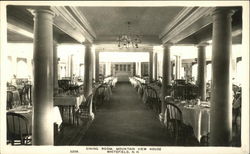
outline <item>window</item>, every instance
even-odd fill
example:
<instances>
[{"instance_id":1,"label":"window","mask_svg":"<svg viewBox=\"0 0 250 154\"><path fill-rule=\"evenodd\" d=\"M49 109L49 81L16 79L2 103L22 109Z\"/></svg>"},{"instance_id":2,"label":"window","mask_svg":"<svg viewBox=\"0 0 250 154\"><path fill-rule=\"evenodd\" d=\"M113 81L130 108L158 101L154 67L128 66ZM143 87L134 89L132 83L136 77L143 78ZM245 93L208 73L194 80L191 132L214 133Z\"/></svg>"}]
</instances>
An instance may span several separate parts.
<instances>
[{"instance_id":1,"label":"window","mask_svg":"<svg viewBox=\"0 0 250 154\"><path fill-rule=\"evenodd\" d=\"M122 67L123 68L121 63L120 66L120 71L122 71Z\"/></svg>"},{"instance_id":2,"label":"window","mask_svg":"<svg viewBox=\"0 0 250 154\"><path fill-rule=\"evenodd\" d=\"M17 78L28 78L28 70L27 59L23 58L17 58Z\"/></svg>"},{"instance_id":3,"label":"window","mask_svg":"<svg viewBox=\"0 0 250 154\"><path fill-rule=\"evenodd\" d=\"M126 65L127 67L126 63L124 66L123 64L123 71L126 71Z\"/></svg>"},{"instance_id":4,"label":"window","mask_svg":"<svg viewBox=\"0 0 250 154\"><path fill-rule=\"evenodd\" d=\"M115 70L118 71L118 64L115 65Z\"/></svg>"},{"instance_id":5,"label":"window","mask_svg":"<svg viewBox=\"0 0 250 154\"><path fill-rule=\"evenodd\" d=\"M131 65L128 65L128 71L131 71Z\"/></svg>"}]
</instances>

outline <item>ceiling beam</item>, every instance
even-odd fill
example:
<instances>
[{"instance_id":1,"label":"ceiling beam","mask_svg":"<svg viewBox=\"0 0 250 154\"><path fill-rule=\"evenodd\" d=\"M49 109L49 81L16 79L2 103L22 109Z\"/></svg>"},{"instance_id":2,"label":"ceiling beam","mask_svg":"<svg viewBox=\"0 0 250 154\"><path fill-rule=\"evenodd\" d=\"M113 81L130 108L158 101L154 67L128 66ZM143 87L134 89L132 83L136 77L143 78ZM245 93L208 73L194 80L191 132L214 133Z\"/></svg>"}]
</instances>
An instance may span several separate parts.
<instances>
[{"instance_id":1,"label":"ceiling beam","mask_svg":"<svg viewBox=\"0 0 250 154\"><path fill-rule=\"evenodd\" d=\"M173 18L173 19L164 29L159 36L159 38L162 38L175 27L184 19L185 19L186 16L196 9L196 7L185 7L187 8L183 8L178 15L177 14L175 18Z\"/></svg>"},{"instance_id":2,"label":"ceiling beam","mask_svg":"<svg viewBox=\"0 0 250 154\"><path fill-rule=\"evenodd\" d=\"M205 16L207 17L201 18L194 23L189 26L184 30L178 34L179 35L173 37L171 40L171 42L175 44L176 43L177 43L182 40L194 34L198 31L199 31L205 27L210 25L212 24L212 20L210 16Z\"/></svg>"},{"instance_id":3,"label":"ceiling beam","mask_svg":"<svg viewBox=\"0 0 250 154\"><path fill-rule=\"evenodd\" d=\"M9 23L7 25L8 30L12 31L12 32L20 34L29 38L32 38L33 40L33 33L28 31L13 24Z\"/></svg>"},{"instance_id":4,"label":"ceiling beam","mask_svg":"<svg viewBox=\"0 0 250 154\"><path fill-rule=\"evenodd\" d=\"M96 36L93 30L83 15L74 7L56 6L52 6L51 9L55 12L56 16L54 18L54 25L62 31L70 36L80 43L87 42L93 43L93 41L96 37Z\"/></svg>"},{"instance_id":5,"label":"ceiling beam","mask_svg":"<svg viewBox=\"0 0 250 154\"><path fill-rule=\"evenodd\" d=\"M163 44L168 43L166 42L176 43L181 40L194 33L198 30L207 25L210 24L209 17L207 17L214 9L215 8L205 7L194 7L192 8L185 8L179 15L178 13L177 17L171 22L175 24L169 24L174 26L170 27L172 28L166 27L165 29L159 36L160 39L162 40ZM195 26L195 28L192 28L192 26ZM205 17L207 18L203 19Z\"/></svg>"}]
</instances>

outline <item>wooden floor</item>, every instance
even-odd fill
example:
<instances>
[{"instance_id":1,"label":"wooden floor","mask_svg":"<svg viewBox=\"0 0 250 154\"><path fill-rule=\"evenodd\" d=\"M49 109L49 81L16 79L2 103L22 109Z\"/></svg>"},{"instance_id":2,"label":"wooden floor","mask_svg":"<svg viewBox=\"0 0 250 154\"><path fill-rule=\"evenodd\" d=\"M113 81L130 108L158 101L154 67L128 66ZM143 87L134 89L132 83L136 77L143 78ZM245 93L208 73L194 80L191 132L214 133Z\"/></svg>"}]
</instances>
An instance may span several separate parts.
<instances>
[{"instance_id":1,"label":"wooden floor","mask_svg":"<svg viewBox=\"0 0 250 154\"><path fill-rule=\"evenodd\" d=\"M55 133L54 140L54 144L55 146L70 145L78 145L80 141L91 124L92 122L92 120L86 119L79 119L79 125L65 124L62 129L61 131L56 134Z\"/></svg>"},{"instance_id":2,"label":"wooden floor","mask_svg":"<svg viewBox=\"0 0 250 154\"><path fill-rule=\"evenodd\" d=\"M168 137L167 137L161 124L158 118L158 114L154 112L145 105L139 95L129 82L124 82L122 83L117 83L116 87L112 89L113 93L110 101L102 105L96 113L95 119L83 137L79 144L79 145L98 146L165 146L171 144Z\"/></svg>"}]
</instances>

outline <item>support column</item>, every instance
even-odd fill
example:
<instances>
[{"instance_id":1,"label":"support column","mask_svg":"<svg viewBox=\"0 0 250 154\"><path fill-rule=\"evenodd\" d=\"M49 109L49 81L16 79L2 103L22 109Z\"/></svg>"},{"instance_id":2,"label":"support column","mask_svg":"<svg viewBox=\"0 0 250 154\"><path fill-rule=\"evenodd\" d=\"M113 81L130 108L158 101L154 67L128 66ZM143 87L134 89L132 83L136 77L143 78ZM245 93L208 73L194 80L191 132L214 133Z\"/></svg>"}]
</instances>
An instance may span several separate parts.
<instances>
[{"instance_id":1,"label":"support column","mask_svg":"<svg viewBox=\"0 0 250 154\"><path fill-rule=\"evenodd\" d=\"M174 60L170 62L171 64L171 79L173 79L173 81L176 77L176 72L174 75L174 67L176 67L175 62Z\"/></svg>"},{"instance_id":2,"label":"support column","mask_svg":"<svg viewBox=\"0 0 250 154\"><path fill-rule=\"evenodd\" d=\"M55 40L53 43L53 77L54 93L54 97L58 92L58 64L57 49L57 43Z\"/></svg>"},{"instance_id":3,"label":"support column","mask_svg":"<svg viewBox=\"0 0 250 154\"><path fill-rule=\"evenodd\" d=\"M95 81L98 82L99 82L99 51L95 51Z\"/></svg>"},{"instance_id":4,"label":"support column","mask_svg":"<svg viewBox=\"0 0 250 154\"><path fill-rule=\"evenodd\" d=\"M180 56L176 55L175 68L176 72L175 70L175 76L176 78L174 79L180 79L180 74L181 64L181 60Z\"/></svg>"},{"instance_id":5,"label":"support column","mask_svg":"<svg viewBox=\"0 0 250 154\"><path fill-rule=\"evenodd\" d=\"M197 82L199 89L199 95L201 100L204 101L206 100L206 54L205 47L207 46L203 45L199 45L197 46L198 50L198 65L197 69L198 67L197 73L198 71L197 76Z\"/></svg>"},{"instance_id":6,"label":"support column","mask_svg":"<svg viewBox=\"0 0 250 154\"><path fill-rule=\"evenodd\" d=\"M73 61L73 55L74 54L70 55L70 63L69 61L70 65L70 79L73 80L73 66L74 68L73 64L74 66Z\"/></svg>"},{"instance_id":7,"label":"support column","mask_svg":"<svg viewBox=\"0 0 250 154\"><path fill-rule=\"evenodd\" d=\"M93 70L93 65L92 60L93 62L92 57L93 59L91 48L91 44L85 44L85 55L84 59L85 63L84 68L84 96L87 98L92 92L92 86Z\"/></svg>"},{"instance_id":8,"label":"support column","mask_svg":"<svg viewBox=\"0 0 250 154\"><path fill-rule=\"evenodd\" d=\"M107 76L111 75L111 62L106 62L105 66L106 64L105 69L105 73L106 71L105 76Z\"/></svg>"},{"instance_id":9,"label":"support column","mask_svg":"<svg viewBox=\"0 0 250 154\"><path fill-rule=\"evenodd\" d=\"M33 103L32 136L32 145L53 145L54 138L53 131L53 71L53 19L54 13L49 10L34 10L34 52L33 56L34 62L34 80L33 99Z\"/></svg>"},{"instance_id":10,"label":"support column","mask_svg":"<svg viewBox=\"0 0 250 154\"><path fill-rule=\"evenodd\" d=\"M134 61L132 65L133 73L132 71L132 76L135 76L136 74L136 63Z\"/></svg>"},{"instance_id":11,"label":"support column","mask_svg":"<svg viewBox=\"0 0 250 154\"><path fill-rule=\"evenodd\" d=\"M149 82L152 82L153 80L153 51L150 51L149 54L149 65L148 69L150 70L148 70L149 74L148 72L149 76Z\"/></svg>"},{"instance_id":12,"label":"support column","mask_svg":"<svg viewBox=\"0 0 250 154\"><path fill-rule=\"evenodd\" d=\"M232 101L230 97L231 90L232 88L231 77L230 73L231 69L230 65L231 61L232 34L231 16L235 13L232 10L224 8L217 8L213 13L213 17L212 52L212 83L211 112L211 138L210 143L214 146L229 146L232 138Z\"/></svg>"},{"instance_id":13,"label":"support column","mask_svg":"<svg viewBox=\"0 0 250 154\"><path fill-rule=\"evenodd\" d=\"M142 74L141 71L142 73L141 68L141 62L139 62L138 65L138 74L141 78Z\"/></svg>"},{"instance_id":14,"label":"support column","mask_svg":"<svg viewBox=\"0 0 250 154\"><path fill-rule=\"evenodd\" d=\"M139 70L138 72L139 68L139 64L140 63L136 62L136 75L139 75Z\"/></svg>"},{"instance_id":15,"label":"support column","mask_svg":"<svg viewBox=\"0 0 250 154\"><path fill-rule=\"evenodd\" d=\"M155 52L154 57L154 79L157 80L158 78L157 71L158 67L157 63L158 65L158 61L157 52Z\"/></svg>"},{"instance_id":16,"label":"support column","mask_svg":"<svg viewBox=\"0 0 250 154\"><path fill-rule=\"evenodd\" d=\"M162 104L161 108L162 110L162 114L164 114L165 109L165 105L164 100L165 96L169 95L168 90L169 90L168 87L171 83L171 67L170 50L170 46L171 45L167 44L165 46L164 44L163 57L162 74L162 96L161 101L162 99Z\"/></svg>"}]
</instances>

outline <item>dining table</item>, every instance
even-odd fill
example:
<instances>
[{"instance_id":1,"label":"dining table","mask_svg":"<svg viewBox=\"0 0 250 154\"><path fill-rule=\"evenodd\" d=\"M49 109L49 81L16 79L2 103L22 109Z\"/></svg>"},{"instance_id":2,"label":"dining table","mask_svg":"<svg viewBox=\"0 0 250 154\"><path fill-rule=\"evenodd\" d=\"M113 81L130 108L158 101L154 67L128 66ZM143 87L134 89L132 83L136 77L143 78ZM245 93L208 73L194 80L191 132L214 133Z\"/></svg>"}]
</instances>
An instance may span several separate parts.
<instances>
[{"instance_id":1,"label":"dining table","mask_svg":"<svg viewBox=\"0 0 250 154\"><path fill-rule=\"evenodd\" d=\"M182 113L183 121L183 123L192 127L193 129L194 134L198 141L200 141L201 137L208 134L210 131L210 102L201 101L200 104L191 104L186 102L188 101L179 101L179 102L175 104L179 107Z\"/></svg>"},{"instance_id":2,"label":"dining table","mask_svg":"<svg viewBox=\"0 0 250 154\"><path fill-rule=\"evenodd\" d=\"M54 96L54 106L58 106L61 114L62 116L63 122L66 122L66 117L68 118L68 122L71 124L74 124L75 118L75 113L79 108L80 104L86 102L86 99L84 95L83 94L79 95L71 95L59 94L61 95ZM67 110L68 111L68 115L65 115L65 110Z\"/></svg>"},{"instance_id":3,"label":"dining table","mask_svg":"<svg viewBox=\"0 0 250 154\"><path fill-rule=\"evenodd\" d=\"M7 112L11 112L19 114L23 116L27 119L28 123L28 134L31 135L32 135L32 117L33 115L32 106L18 106L18 107L8 110L7 111ZM53 107L53 117L50 118L53 118L53 122L59 126L62 124L62 118L58 107ZM13 127L13 123L11 122L10 121L9 126L8 124L10 130L14 130L10 127ZM23 131L21 132L25 132L26 127L21 127L21 128ZM24 126L24 123L21 123L21 126ZM18 120L14 120L14 122L18 122ZM21 122L23 122L22 120ZM16 130L18 130L17 128Z\"/></svg>"}]
</instances>

